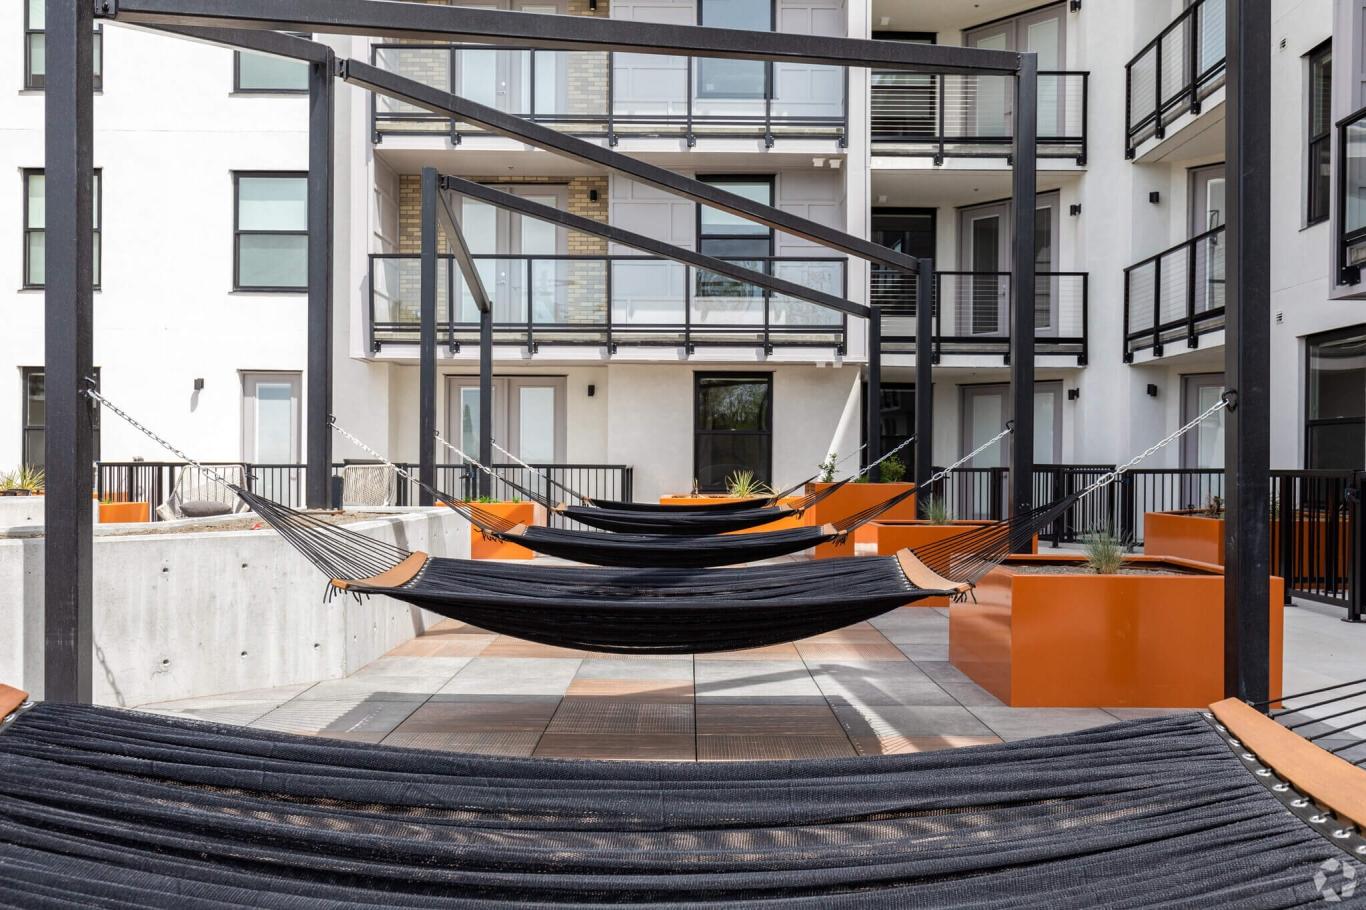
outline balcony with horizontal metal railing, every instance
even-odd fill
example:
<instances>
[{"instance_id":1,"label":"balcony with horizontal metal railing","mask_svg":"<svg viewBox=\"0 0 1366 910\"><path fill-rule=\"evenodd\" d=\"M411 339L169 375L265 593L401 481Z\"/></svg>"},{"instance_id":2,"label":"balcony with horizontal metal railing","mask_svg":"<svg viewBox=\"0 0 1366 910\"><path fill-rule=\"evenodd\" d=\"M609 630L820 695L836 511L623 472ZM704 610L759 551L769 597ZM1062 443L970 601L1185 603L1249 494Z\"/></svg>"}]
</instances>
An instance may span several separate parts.
<instances>
[{"instance_id":1,"label":"balcony with horizontal metal railing","mask_svg":"<svg viewBox=\"0 0 1366 910\"><path fill-rule=\"evenodd\" d=\"M948 158L1009 158L1013 139L1013 78L1002 76L926 75L897 71L874 71L871 76L870 120L873 155L931 158L939 166ZM1082 71L1040 71L1038 83L1037 156L1042 159L1074 159L1078 165L1086 164L1089 73Z\"/></svg>"},{"instance_id":2,"label":"balcony with horizontal metal railing","mask_svg":"<svg viewBox=\"0 0 1366 910\"><path fill-rule=\"evenodd\" d=\"M1132 158L1141 144L1153 138L1164 139L1167 127L1184 113L1199 114L1203 101L1224 84L1226 19L1225 0L1194 0L1126 65L1126 157Z\"/></svg>"},{"instance_id":3,"label":"balcony with horizontal metal railing","mask_svg":"<svg viewBox=\"0 0 1366 910\"><path fill-rule=\"evenodd\" d=\"M541 345L585 345L606 347L610 353L629 345L682 347L691 354L699 347L755 347L771 353L776 347L820 347L845 352L848 319L842 313L670 261L646 256L536 255L475 255L476 264L493 304L493 344L524 347L534 354ZM371 351L419 342L420 256L408 254L374 254L370 256L369 307ZM451 256L439 260L437 307L438 341L452 351L478 343L479 313ZM758 271L833 295L847 297L845 259L766 257L734 261Z\"/></svg>"},{"instance_id":4,"label":"balcony with horizontal metal railing","mask_svg":"<svg viewBox=\"0 0 1366 910\"><path fill-rule=\"evenodd\" d=\"M1167 345L1179 343L1188 348L1198 348L1200 336L1223 329L1225 310L1225 228L1220 226L1191 238L1125 269L1124 300L1124 361L1132 362L1137 351L1151 349L1154 358L1163 356Z\"/></svg>"},{"instance_id":5,"label":"balcony with horizontal metal railing","mask_svg":"<svg viewBox=\"0 0 1366 910\"><path fill-rule=\"evenodd\" d=\"M935 276L934 336L930 350L934 363L948 356L998 356L1009 364L1011 277L1009 272L938 271ZM1089 272L1037 272L1035 291L1035 355L1074 357L1079 366L1088 363L1089 295ZM917 353L915 276L892 270L873 269L870 300L879 305L882 315L883 353Z\"/></svg>"},{"instance_id":6,"label":"balcony with horizontal metal railing","mask_svg":"<svg viewBox=\"0 0 1366 910\"><path fill-rule=\"evenodd\" d=\"M384 44L372 46L371 62L377 67L511 114L580 136L605 138L610 144L629 137L682 137L690 145L703 138L762 138L769 147L780 138L832 139L844 146L848 130L847 110L848 76L846 68L811 64L720 61L728 66L729 89L708 69L717 62L693 57L441 44ZM458 144L464 136L482 135L481 128L373 94L371 104L373 140L378 143L388 136L445 135ZM754 71L736 77L736 66L754 66Z\"/></svg>"}]
</instances>

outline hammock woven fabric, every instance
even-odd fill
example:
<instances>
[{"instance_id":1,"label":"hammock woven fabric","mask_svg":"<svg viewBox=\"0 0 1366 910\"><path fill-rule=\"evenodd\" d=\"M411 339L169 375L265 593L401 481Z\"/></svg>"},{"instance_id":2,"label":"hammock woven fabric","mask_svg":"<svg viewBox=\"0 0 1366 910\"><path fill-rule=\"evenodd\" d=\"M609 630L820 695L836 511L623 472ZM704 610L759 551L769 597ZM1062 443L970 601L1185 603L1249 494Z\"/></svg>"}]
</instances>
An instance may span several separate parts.
<instances>
[{"instance_id":1,"label":"hammock woven fabric","mask_svg":"<svg viewBox=\"0 0 1366 910\"><path fill-rule=\"evenodd\" d=\"M754 562L789 555L835 539L842 533L827 527L802 527L769 532L722 535L681 536L595 532L532 526L501 537L542 554L600 566L635 567L700 568Z\"/></svg>"},{"instance_id":2,"label":"hammock woven fabric","mask_svg":"<svg viewBox=\"0 0 1366 910\"><path fill-rule=\"evenodd\" d=\"M630 903L662 907L932 908L1195 907L1276 908L1325 905L1314 876L1331 860L1366 881L1366 869L1285 809L1197 714L1135 722L1011 744L888 757L787 762L699 763L592 762L482 757L311 738L100 708L38 704L0 732L0 907L271 908L298 910L346 907L450 908L599 907Z\"/></svg>"},{"instance_id":3,"label":"hammock woven fabric","mask_svg":"<svg viewBox=\"0 0 1366 910\"><path fill-rule=\"evenodd\" d=\"M549 506L566 517L592 527L607 531L688 536L726 533L754 528L803 512L832 495L850 481L844 480L817 491L809 493L789 505L780 505L776 498L722 504L736 508L719 508L711 504L696 508L689 506L654 508L648 504L624 503L581 505L564 504Z\"/></svg>"}]
</instances>

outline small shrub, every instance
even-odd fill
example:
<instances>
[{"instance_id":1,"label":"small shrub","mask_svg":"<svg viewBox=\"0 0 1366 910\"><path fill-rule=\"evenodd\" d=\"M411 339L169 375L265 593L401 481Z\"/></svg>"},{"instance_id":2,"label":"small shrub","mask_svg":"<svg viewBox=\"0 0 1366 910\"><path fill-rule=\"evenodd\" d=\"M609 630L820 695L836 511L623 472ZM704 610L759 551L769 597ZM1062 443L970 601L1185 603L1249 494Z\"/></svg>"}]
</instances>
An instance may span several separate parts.
<instances>
[{"instance_id":1,"label":"small shrub","mask_svg":"<svg viewBox=\"0 0 1366 910\"><path fill-rule=\"evenodd\" d=\"M943 496L927 498L923 510L924 520L933 525L949 525L953 520L952 513L948 503Z\"/></svg>"},{"instance_id":2,"label":"small shrub","mask_svg":"<svg viewBox=\"0 0 1366 910\"><path fill-rule=\"evenodd\" d=\"M765 484L756 481L752 470L743 470L731 474L727 479L727 489L730 496L738 498L750 498L767 495L771 495L773 491Z\"/></svg>"},{"instance_id":3,"label":"small shrub","mask_svg":"<svg viewBox=\"0 0 1366 910\"><path fill-rule=\"evenodd\" d=\"M21 466L15 474L15 488L32 492L43 492L45 488L45 473L43 469L30 466Z\"/></svg>"},{"instance_id":4,"label":"small shrub","mask_svg":"<svg viewBox=\"0 0 1366 910\"><path fill-rule=\"evenodd\" d=\"M834 481L834 477L838 462L837 453L832 451L828 454L827 458L818 465L820 473L820 482L829 483Z\"/></svg>"},{"instance_id":5,"label":"small shrub","mask_svg":"<svg viewBox=\"0 0 1366 910\"><path fill-rule=\"evenodd\" d=\"M889 456L880 466L880 478L883 483L897 483L903 481L906 475L906 464L897 456Z\"/></svg>"},{"instance_id":6,"label":"small shrub","mask_svg":"<svg viewBox=\"0 0 1366 910\"><path fill-rule=\"evenodd\" d=\"M1212 496L1209 499L1204 510L1209 517L1216 518L1224 517L1225 507L1224 499L1220 496Z\"/></svg>"},{"instance_id":7,"label":"small shrub","mask_svg":"<svg viewBox=\"0 0 1366 910\"><path fill-rule=\"evenodd\" d=\"M1129 547L1125 541L1108 531L1096 531L1083 535L1082 542L1086 565L1098 574L1116 574L1122 566Z\"/></svg>"}]
</instances>

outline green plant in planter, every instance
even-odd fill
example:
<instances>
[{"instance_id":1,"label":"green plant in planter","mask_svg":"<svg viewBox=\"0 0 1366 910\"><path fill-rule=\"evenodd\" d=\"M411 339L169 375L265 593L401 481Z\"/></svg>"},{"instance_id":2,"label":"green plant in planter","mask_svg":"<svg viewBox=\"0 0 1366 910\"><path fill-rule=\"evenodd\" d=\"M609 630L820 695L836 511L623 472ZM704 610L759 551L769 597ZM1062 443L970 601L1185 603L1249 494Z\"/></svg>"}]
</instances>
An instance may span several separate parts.
<instances>
[{"instance_id":1,"label":"green plant in planter","mask_svg":"<svg viewBox=\"0 0 1366 910\"><path fill-rule=\"evenodd\" d=\"M727 479L727 489L730 496L738 498L751 498L761 496L772 495L773 491L768 485L756 481L753 471L743 470L732 473Z\"/></svg>"},{"instance_id":2,"label":"green plant in planter","mask_svg":"<svg viewBox=\"0 0 1366 910\"><path fill-rule=\"evenodd\" d=\"M1116 574L1122 566L1129 547L1127 542L1109 531L1095 531L1083 535L1082 542L1086 565L1097 574Z\"/></svg>"},{"instance_id":3,"label":"green plant in planter","mask_svg":"<svg viewBox=\"0 0 1366 910\"><path fill-rule=\"evenodd\" d=\"M906 475L906 464L897 456L893 455L886 458L880 466L880 481L886 483L895 483L902 482Z\"/></svg>"},{"instance_id":4,"label":"green plant in planter","mask_svg":"<svg viewBox=\"0 0 1366 910\"><path fill-rule=\"evenodd\" d=\"M820 473L820 482L826 483L830 483L834 481L834 476L838 462L837 453L832 451L828 454L827 458L818 465Z\"/></svg>"},{"instance_id":5,"label":"green plant in planter","mask_svg":"<svg viewBox=\"0 0 1366 910\"><path fill-rule=\"evenodd\" d=\"M25 465L20 467L13 475L15 489L23 490L33 493L43 492L45 488L45 474L43 469Z\"/></svg>"},{"instance_id":6,"label":"green plant in planter","mask_svg":"<svg viewBox=\"0 0 1366 910\"><path fill-rule=\"evenodd\" d=\"M477 504L490 504L503 502L520 503L521 501L520 497L512 497L508 499L502 499L490 496L480 496L468 501Z\"/></svg>"},{"instance_id":7,"label":"green plant in planter","mask_svg":"<svg viewBox=\"0 0 1366 910\"><path fill-rule=\"evenodd\" d=\"M1213 495L1209 499L1204 510L1209 517L1216 518L1223 518L1225 511L1224 497Z\"/></svg>"},{"instance_id":8,"label":"green plant in planter","mask_svg":"<svg viewBox=\"0 0 1366 910\"><path fill-rule=\"evenodd\" d=\"M928 498L924 505L924 520L933 525L948 525L953 521L952 512L944 496Z\"/></svg>"}]
</instances>

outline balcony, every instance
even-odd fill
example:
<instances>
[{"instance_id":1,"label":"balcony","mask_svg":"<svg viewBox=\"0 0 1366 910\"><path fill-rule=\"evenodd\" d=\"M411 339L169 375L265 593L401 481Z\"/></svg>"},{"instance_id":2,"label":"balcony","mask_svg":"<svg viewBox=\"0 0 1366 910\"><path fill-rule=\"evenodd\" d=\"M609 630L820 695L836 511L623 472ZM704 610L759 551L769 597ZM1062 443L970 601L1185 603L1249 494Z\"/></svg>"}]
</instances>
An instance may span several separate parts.
<instances>
[{"instance_id":1,"label":"balcony","mask_svg":"<svg viewBox=\"0 0 1366 910\"><path fill-rule=\"evenodd\" d=\"M931 353L933 362L940 363L946 355L1001 357L1003 362L1009 364L1011 274L1007 272L968 272L942 271L935 274L934 338ZM1089 272L1041 272L1036 275L1036 357L1057 356L1075 357L1078 366L1088 363ZM918 351L916 334L915 277L893 270L874 270L871 301L881 306L883 350L886 354L914 354Z\"/></svg>"},{"instance_id":2,"label":"balcony","mask_svg":"<svg viewBox=\"0 0 1366 910\"><path fill-rule=\"evenodd\" d=\"M729 73L733 86L718 89L705 70L712 61L654 55L445 45L382 44L372 47L372 63L380 68L512 114L586 138L603 138L614 146L620 138L643 137L683 138L690 147L700 138L762 138L769 147L779 138L831 139L844 146L847 133L848 71L838 67L789 63L752 63L754 73ZM455 143L484 131L390 99L372 96L372 134L376 144L391 136L447 136Z\"/></svg>"},{"instance_id":3,"label":"balcony","mask_svg":"<svg viewBox=\"0 0 1366 910\"><path fill-rule=\"evenodd\" d=\"M1200 335L1221 330L1224 325L1225 301L1225 227L1219 226L1125 269L1124 321L1125 326L1124 361L1132 362L1137 351L1150 348L1154 357L1162 357L1166 345L1182 341L1189 348L1198 348Z\"/></svg>"},{"instance_id":4,"label":"balcony","mask_svg":"<svg viewBox=\"0 0 1366 910\"><path fill-rule=\"evenodd\" d=\"M1185 113L1198 114L1203 101L1224 83L1226 14L1224 0L1195 0L1135 56L1126 66L1126 157L1133 158L1139 146L1147 140L1165 138L1167 126Z\"/></svg>"},{"instance_id":5,"label":"balcony","mask_svg":"<svg viewBox=\"0 0 1366 910\"><path fill-rule=\"evenodd\" d=\"M600 346L614 354L621 346L674 346L693 354L698 347L752 347L770 353L777 347L818 347L845 352L847 320L843 314L667 260L644 256L482 256L474 257L494 306L494 345L523 347L535 354L540 345ZM369 342L376 354L388 346L419 343L420 256L375 253L370 257ZM453 351L478 343L478 311L451 256L439 262L438 342ZM745 266L830 294L846 297L845 259L837 258L805 259L770 257L742 261Z\"/></svg>"},{"instance_id":6,"label":"balcony","mask_svg":"<svg viewBox=\"0 0 1366 910\"><path fill-rule=\"evenodd\" d=\"M1338 122L1338 159L1341 163L1338 172L1339 183L1336 189L1338 233L1337 244L1338 284L1359 285L1361 281L1361 269L1366 260L1366 108L1362 108Z\"/></svg>"},{"instance_id":7,"label":"balcony","mask_svg":"<svg viewBox=\"0 0 1366 910\"><path fill-rule=\"evenodd\" d=\"M875 71L872 75L870 118L873 155L933 158L934 165L942 165L946 158L1009 158L1013 134L1013 79L1001 76L933 76L894 71ZM1049 71L1039 73L1037 156L1042 159L1075 159L1077 166L1086 164L1089 73L1078 71Z\"/></svg>"}]
</instances>

